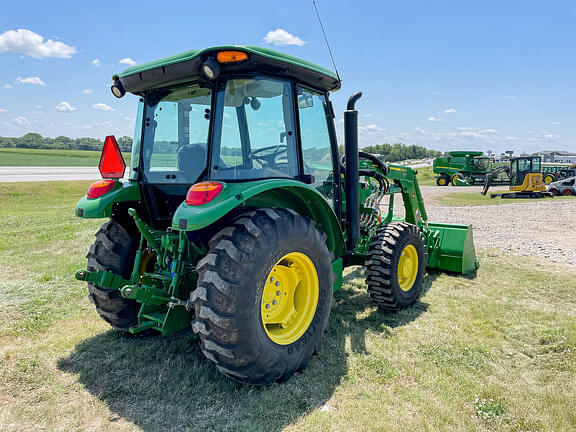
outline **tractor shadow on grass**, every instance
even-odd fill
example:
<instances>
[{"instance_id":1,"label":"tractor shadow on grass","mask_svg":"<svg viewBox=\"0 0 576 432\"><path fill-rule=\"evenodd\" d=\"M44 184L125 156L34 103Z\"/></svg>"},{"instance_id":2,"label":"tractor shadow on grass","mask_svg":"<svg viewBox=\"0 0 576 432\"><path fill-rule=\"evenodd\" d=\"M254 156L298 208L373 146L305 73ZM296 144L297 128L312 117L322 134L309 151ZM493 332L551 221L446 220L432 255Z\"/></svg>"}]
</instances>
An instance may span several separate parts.
<instances>
[{"instance_id":1,"label":"tractor shadow on grass","mask_svg":"<svg viewBox=\"0 0 576 432\"><path fill-rule=\"evenodd\" d=\"M219 373L211 362L203 357L192 331L185 331L166 337L155 337L127 339L110 330L82 342L66 357L59 360L58 367L64 372L77 374L79 383L95 397L105 402L111 412L109 428L114 428L114 422L124 419L147 431L224 431L229 430L280 431L308 413L325 405L348 372L347 360L350 355L369 355L365 336L368 331L383 339L393 336L394 329L412 322L427 310L428 304L420 301L411 309L392 314L381 312L371 303L365 291L362 269L358 268L348 273L344 280L344 288L336 293L329 326L320 353L312 357L305 372L295 374L288 382L264 387L254 387L232 382ZM427 275L424 285L424 296L433 279Z\"/></svg>"}]
</instances>

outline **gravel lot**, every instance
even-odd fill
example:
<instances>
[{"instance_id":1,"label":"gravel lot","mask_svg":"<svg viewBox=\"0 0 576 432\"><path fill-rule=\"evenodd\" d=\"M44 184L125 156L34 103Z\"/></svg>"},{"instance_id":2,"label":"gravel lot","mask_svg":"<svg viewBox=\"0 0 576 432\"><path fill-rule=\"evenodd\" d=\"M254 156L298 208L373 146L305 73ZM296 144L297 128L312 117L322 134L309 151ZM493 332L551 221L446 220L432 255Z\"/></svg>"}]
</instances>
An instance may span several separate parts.
<instances>
[{"instance_id":1,"label":"gravel lot","mask_svg":"<svg viewBox=\"0 0 576 432\"><path fill-rule=\"evenodd\" d=\"M476 247L498 248L518 255L535 257L576 267L576 199L564 200L544 199L528 202L481 206L449 207L441 206L435 201L436 197L456 191L462 192L463 188L424 186L422 192L426 202L426 207L430 221L439 222L469 224L473 224ZM479 187L468 187L465 192L481 192Z\"/></svg>"}]
</instances>

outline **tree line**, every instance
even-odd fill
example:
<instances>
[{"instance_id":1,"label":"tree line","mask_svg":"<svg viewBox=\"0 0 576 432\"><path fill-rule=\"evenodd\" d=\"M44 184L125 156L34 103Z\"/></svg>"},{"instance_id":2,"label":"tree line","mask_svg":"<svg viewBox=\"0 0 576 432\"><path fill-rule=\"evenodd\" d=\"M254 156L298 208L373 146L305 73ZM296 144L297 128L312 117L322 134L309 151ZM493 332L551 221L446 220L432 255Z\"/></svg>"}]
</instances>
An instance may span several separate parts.
<instances>
[{"instance_id":1,"label":"tree line","mask_svg":"<svg viewBox=\"0 0 576 432\"><path fill-rule=\"evenodd\" d=\"M363 147L361 150L368 153L379 155L382 160L386 162L394 162L403 160L414 159L434 158L442 155L442 152L428 149L424 147L415 145L407 145L400 143L390 144L382 144Z\"/></svg>"},{"instance_id":2,"label":"tree line","mask_svg":"<svg viewBox=\"0 0 576 432\"><path fill-rule=\"evenodd\" d=\"M71 138L63 136L59 136L55 138L44 137L37 133L28 133L23 136L18 138L12 137L0 137L0 147L9 148L51 149L58 150L94 150L98 151L102 150L103 145L103 141L95 138ZM130 152L132 145L132 137L124 136L116 139L122 152Z\"/></svg>"}]
</instances>

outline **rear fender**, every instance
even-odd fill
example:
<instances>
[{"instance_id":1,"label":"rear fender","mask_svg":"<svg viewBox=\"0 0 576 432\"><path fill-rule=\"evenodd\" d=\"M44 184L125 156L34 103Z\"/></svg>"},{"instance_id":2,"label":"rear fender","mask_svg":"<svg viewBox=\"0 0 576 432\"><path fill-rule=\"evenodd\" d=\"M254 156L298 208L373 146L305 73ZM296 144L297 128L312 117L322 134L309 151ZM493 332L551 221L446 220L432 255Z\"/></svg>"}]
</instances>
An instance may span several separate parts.
<instances>
[{"instance_id":1,"label":"rear fender","mask_svg":"<svg viewBox=\"0 0 576 432\"><path fill-rule=\"evenodd\" d=\"M120 202L126 202L139 201L141 198L139 187L137 182L125 181L116 181L113 189L102 196L94 199L89 199L86 195L77 203L75 211L76 216L84 218L107 218L111 216L114 204Z\"/></svg>"},{"instance_id":2,"label":"rear fender","mask_svg":"<svg viewBox=\"0 0 576 432\"><path fill-rule=\"evenodd\" d=\"M318 228L327 234L327 246L337 257L345 255L345 248L342 230L333 209L323 195L311 186L294 180L272 179L238 183L225 183L222 192L213 200L203 205L197 206L190 206L183 202L175 212L172 222L172 228L176 230L194 231L202 229L216 222L238 207L245 207L272 208L272 207L289 208L314 220Z\"/></svg>"}]
</instances>

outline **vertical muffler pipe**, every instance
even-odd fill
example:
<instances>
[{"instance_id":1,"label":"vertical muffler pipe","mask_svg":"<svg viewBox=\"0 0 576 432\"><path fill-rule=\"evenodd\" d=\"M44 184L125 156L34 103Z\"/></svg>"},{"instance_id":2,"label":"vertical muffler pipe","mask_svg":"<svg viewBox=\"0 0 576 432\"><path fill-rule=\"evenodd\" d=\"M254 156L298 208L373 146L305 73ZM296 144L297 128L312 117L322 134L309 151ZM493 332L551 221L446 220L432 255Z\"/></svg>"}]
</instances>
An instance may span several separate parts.
<instances>
[{"instance_id":1,"label":"vertical muffler pipe","mask_svg":"<svg viewBox=\"0 0 576 432\"><path fill-rule=\"evenodd\" d=\"M359 168L358 145L358 113L355 109L355 105L358 100L362 96L362 92L355 92L349 99L347 105L347 109L344 113L345 151L346 163L345 187L346 205L347 250L349 255L352 253L360 236L359 217Z\"/></svg>"}]
</instances>

